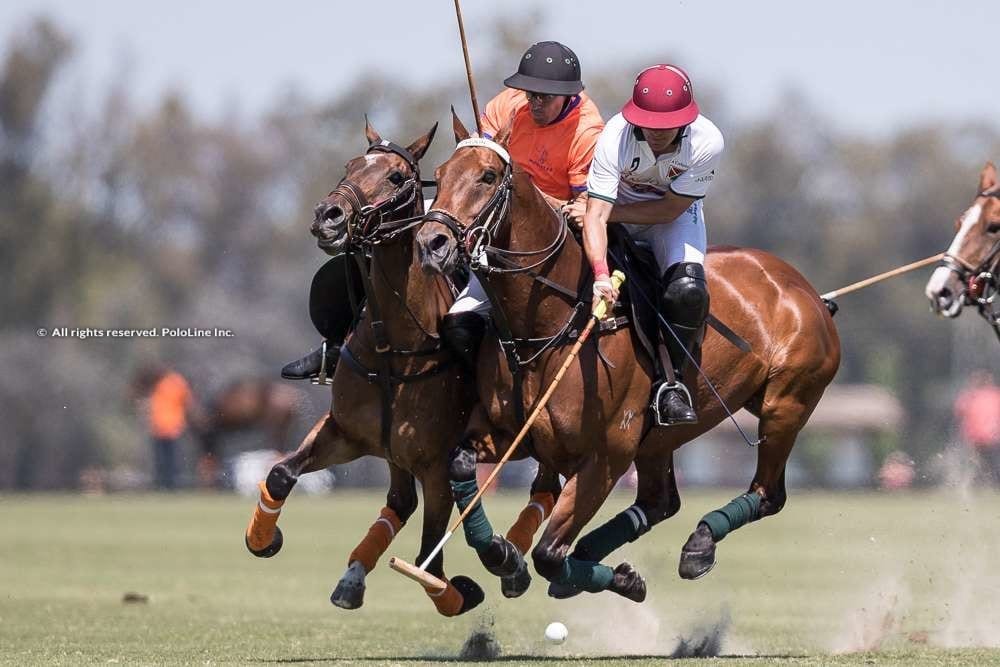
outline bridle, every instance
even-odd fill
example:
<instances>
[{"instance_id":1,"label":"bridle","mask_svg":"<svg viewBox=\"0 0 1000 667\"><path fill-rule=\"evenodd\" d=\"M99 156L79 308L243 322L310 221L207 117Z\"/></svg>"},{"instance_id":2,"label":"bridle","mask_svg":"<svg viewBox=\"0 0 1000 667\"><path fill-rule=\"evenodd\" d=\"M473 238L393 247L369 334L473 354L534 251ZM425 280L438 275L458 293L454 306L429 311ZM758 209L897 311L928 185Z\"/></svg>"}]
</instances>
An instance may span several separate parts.
<instances>
[{"instance_id":1,"label":"bridle","mask_svg":"<svg viewBox=\"0 0 1000 667\"><path fill-rule=\"evenodd\" d=\"M964 288L963 297L967 305L976 305L981 316L994 327L995 334L1000 340L1000 314L995 307L997 296L1000 292L1000 239L998 238L977 265L961 257L945 252L939 265L954 273ZM1000 190L978 192L977 199L983 197L1000 199ZM990 224L991 232L995 224Z\"/></svg>"},{"instance_id":2,"label":"bridle","mask_svg":"<svg viewBox=\"0 0 1000 667\"><path fill-rule=\"evenodd\" d=\"M395 357L419 357L436 355L443 350L439 334L427 330L409 306L400 291L391 285L383 267L379 264L383 283L389 288L402 308L431 343L428 347L413 350L394 348L389 342L383 315L383 305L378 302L370 271L377 264L371 261L374 246L399 240L401 235L422 222L422 215L413 215L422 203L422 186L436 186L433 181L421 181L417 158L406 148L385 139L371 145L365 153L393 153L401 157L410 167L412 175L397 186L392 194L374 203L370 202L358 185L345 176L328 196L340 195L352 206L352 213L347 222L347 241L344 252L355 261L362 281L376 358L376 368L370 369L360 361L346 344L340 347L340 357L351 370L370 383L379 385L381 414L380 441L388 459L393 460L390 446L394 387L400 384L421 380L437 375L451 366L453 359L449 356L418 372L403 374L393 372L391 359ZM361 304L351 290L349 296L356 321L360 318ZM457 291L449 279L449 287L454 295Z\"/></svg>"},{"instance_id":3,"label":"bridle","mask_svg":"<svg viewBox=\"0 0 1000 667\"><path fill-rule=\"evenodd\" d=\"M394 216L408 209L414 209L418 198L422 197L422 186L434 186L434 181L421 181L418 161L409 150L388 140L382 140L368 147L365 155L376 153L393 153L402 158L410 168L411 176L398 185L392 194L374 203L369 202L361 187L345 176L328 196L339 195L351 205L353 212L347 223L347 242L349 246L369 248L373 245L391 241L405 231L419 224L422 216L412 216L399 219Z\"/></svg>"},{"instance_id":4,"label":"bridle","mask_svg":"<svg viewBox=\"0 0 1000 667\"><path fill-rule=\"evenodd\" d=\"M499 156L503 162L504 169L495 191L467 227L463 227L455 215L441 208L434 207L424 215L424 220L437 222L447 227L458 242L461 262L469 265L475 273L485 275L500 273L526 273L543 265L559 253L566 239L568 228L567 224L561 224L554 240L544 248L528 251L514 251L494 246L493 242L503 224L509 223L511 202L513 191L513 165L508 152L504 147L488 139L473 137L459 142L454 151L469 147L487 148ZM515 258L541 257L529 265L521 265Z\"/></svg>"}]
</instances>

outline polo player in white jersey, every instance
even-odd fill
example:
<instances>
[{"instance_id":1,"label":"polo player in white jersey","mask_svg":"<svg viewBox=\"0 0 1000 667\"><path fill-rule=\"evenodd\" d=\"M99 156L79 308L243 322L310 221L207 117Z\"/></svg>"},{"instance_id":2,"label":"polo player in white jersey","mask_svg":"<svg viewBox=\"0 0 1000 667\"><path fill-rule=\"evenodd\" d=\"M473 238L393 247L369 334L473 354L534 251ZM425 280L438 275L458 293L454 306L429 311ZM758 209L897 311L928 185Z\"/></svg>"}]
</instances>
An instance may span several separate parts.
<instances>
[{"instance_id":1,"label":"polo player in white jersey","mask_svg":"<svg viewBox=\"0 0 1000 667\"><path fill-rule=\"evenodd\" d=\"M654 389L652 405L658 425L698 422L693 396L694 378L683 381L688 353L697 356L709 310L709 298L704 270L706 235L702 202L711 184L725 144L718 127L699 113L688 74L674 65L660 64L641 71L636 80L631 100L606 125L599 138L589 173L587 188L589 196L583 222L585 251L594 271L594 298L613 302L618 296L610 280L607 259L607 222L623 223L634 239L650 242L661 274L658 308L679 340L665 332L662 337L676 381L670 382L663 362L657 363L658 377Z\"/></svg>"}]
</instances>

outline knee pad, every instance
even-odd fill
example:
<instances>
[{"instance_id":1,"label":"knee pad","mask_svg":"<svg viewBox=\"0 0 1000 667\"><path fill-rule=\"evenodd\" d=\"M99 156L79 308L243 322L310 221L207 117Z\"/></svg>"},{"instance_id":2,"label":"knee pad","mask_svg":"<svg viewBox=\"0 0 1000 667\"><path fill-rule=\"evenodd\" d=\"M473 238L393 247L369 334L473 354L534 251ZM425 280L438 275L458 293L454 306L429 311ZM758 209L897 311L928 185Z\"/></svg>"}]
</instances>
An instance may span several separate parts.
<instances>
[{"instance_id":1,"label":"knee pad","mask_svg":"<svg viewBox=\"0 0 1000 667\"><path fill-rule=\"evenodd\" d=\"M686 262L679 262L668 268L661 277L660 309L666 319L673 324L694 328L700 327L709 311L709 296L704 268L701 264Z\"/></svg>"},{"instance_id":2,"label":"knee pad","mask_svg":"<svg viewBox=\"0 0 1000 667\"><path fill-rule=\"evenodd\" d=\"M453 352L465 363L474 368L478 356L478 352L486 327L486 320L480 315L473 312L447 313L442 320L440 328L440 335L446 346Z\"/></svg>"}]
</instances>

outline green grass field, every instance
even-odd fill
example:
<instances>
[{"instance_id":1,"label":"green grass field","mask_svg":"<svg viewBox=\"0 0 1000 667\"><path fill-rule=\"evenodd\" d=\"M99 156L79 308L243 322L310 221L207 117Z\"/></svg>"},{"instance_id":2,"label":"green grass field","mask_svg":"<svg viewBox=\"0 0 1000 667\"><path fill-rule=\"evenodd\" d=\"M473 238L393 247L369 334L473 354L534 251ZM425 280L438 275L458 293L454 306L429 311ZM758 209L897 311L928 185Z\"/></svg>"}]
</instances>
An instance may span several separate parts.
<instances>
[{"instance_id":1,"label":"green grass field","mask_svg":"<svg viewBox=\"0 0 1000 667\"><path fill-rule=\"evenodd\" d=\"M695 642L711 627L722 637L722 657L696 664L983 664L1000 662L1000 646L1000 574L996 573L1000 496L941 491L924 494L792 494L783 513L735 532L720 545L718 567L696 583L680 580L676 573L678 551L700 516L737 494L735 490L686 493L681 513L614 557L634 563L650 583L648 601L640 606L608 593L561 601L549 600L539 576L522 599L506 600L458 535L446 549L446 572L472 575L488 592L483 606L457 619L439 618L423 591L385 566L385 557L369 577L365 606L353 613L332 607L327 598L346 566L346 556L382 506L379 494L342 493L320 498L293 495L282 516L285 549L270 561L253 558L244 548L242 534L254 500L212 495L79 497L75 496L0 496L3 540L0 544L0 659L9 664L154 663L329 663L351 661L385 664L456 661L464 641L477 629L490 626L506 660L516 664L547 663L560 659L607 664L648 664L673 654L681 638ZM488 507L495 526L508 526L524 501L520 493L489 498ZM388 551L411 560L417 550L419 511ZM571 635L562 646L547 645L542 635L546 623L564 621ZM629 505L632 496L621 494L610 499L605 518ZM147 595L148 603L123 604L127 592Z\"/></svg>"}]
</instances>

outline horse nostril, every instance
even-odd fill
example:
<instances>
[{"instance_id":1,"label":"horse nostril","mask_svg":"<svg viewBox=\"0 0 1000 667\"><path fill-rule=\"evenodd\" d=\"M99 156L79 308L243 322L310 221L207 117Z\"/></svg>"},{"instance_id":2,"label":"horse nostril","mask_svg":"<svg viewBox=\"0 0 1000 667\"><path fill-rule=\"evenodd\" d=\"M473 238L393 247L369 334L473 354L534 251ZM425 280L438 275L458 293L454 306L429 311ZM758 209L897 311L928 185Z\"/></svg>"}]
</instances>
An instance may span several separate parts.
<instances>
[{"instance_id":1,"label":"horse nostril","mask_svg":"<svg viewBox=\"0 0 1000 667\"><path fill-rule=\"evenodd\" d=\"M428 244L428 246L432 253L437 254L441 252L447 244L448 240L447 236L443 234L437 234L432 238Z\"/></svg>"},{"instance_id":2,"label":"horse nostril","mask_svg":"<svg viewBox=\"0 0 1000 667\"><path fill-rule=\"evenodd\" d=\"M342 209L338 206L334 205L327 210L323 216L323 219L330 221L336 221L340 219L344 215Z\"/></svg>"}]
</instances>

